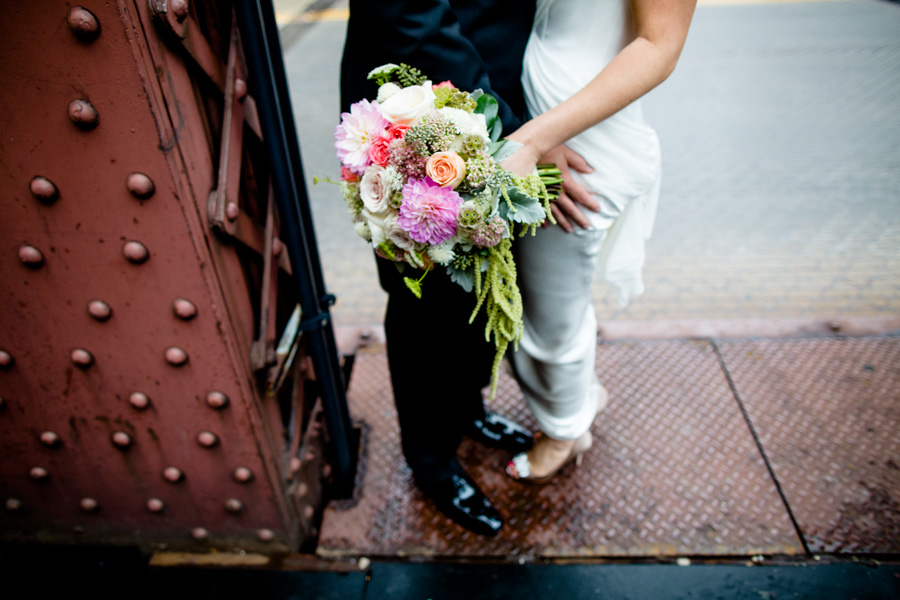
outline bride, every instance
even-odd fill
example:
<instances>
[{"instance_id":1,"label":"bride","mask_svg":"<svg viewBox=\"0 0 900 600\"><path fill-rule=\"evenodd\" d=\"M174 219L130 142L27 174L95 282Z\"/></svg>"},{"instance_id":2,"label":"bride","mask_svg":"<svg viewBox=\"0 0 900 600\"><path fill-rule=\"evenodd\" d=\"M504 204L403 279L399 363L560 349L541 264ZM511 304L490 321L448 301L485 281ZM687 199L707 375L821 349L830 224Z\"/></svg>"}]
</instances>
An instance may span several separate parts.
<instances>
[{"instance_id":1,"label":"bride","mask_svg":"<svg viewBox=\"0 0 900 600\"><path fill-rule=\"evenodd\" d=\"M525 312L525 330L513 363L517 379L541 429L533 448L512 458L506 472L515 479L538 483L549 481L566 463L578 459L591 445L590 427L597 413L605 407L607 396L595 373L596 319L591 299L591 280L599 264L602 276L616 288L621 303L644 290L641 275L645 241L653 227L660 180L660 150L656 133L644 122L639 99L669 76L675 66L687 35L696 0L537 0L535 20L525 53L522 79L530 120L507 138L523 145L503 166L521 175L532 172L537 163L555 162L565 174L564 192L552 208L560 227L545 228L518 241L517 261Z\"/></svg>"}]
</instances>

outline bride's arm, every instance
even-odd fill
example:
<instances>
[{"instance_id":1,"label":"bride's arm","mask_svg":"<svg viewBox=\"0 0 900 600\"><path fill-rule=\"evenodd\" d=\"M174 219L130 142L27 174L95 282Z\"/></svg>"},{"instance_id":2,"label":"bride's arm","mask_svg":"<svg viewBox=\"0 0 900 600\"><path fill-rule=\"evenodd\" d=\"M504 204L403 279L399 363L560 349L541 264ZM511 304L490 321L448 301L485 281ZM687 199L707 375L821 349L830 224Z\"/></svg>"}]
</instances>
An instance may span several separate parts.
<instances>
[{"instance_id":1,"label":"bride's arm","mask_svg":"<svg viewBox=\"0 0 900 600\"><path fill-rule=\"evenodd\" d=\"M528 122L507 137L523 144L522 148L503 166L519 174L529 173L542 156L567 140L614 114L664 81L673 71L684 44L697 0L631 0L636 36L599 74L577 93L547 112Z\"/></svg>"}]
</instances>

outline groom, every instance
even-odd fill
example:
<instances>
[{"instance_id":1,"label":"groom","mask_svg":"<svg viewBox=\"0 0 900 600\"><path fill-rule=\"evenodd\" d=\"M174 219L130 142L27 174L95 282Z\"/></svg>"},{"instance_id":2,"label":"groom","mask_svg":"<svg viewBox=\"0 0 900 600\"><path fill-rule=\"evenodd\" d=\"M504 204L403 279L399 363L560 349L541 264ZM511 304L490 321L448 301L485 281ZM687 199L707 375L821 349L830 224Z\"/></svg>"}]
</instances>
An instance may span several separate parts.
<instances>
[{"instance_id":1,"label":"groom","mask_svg":"<svg viewBox=\"0 0 900 600\"><path fill-rule=\"evenodd\" d=\"M403 275L392 262L377 258L380 283L389 296L385 320L387 351L404 455L422 492L445 514L464 527L484 535L497 535L503 523L500 514L459 464L456 454L464 434L486 445L516 453L530 448L531 433L508 419L485 410L480 390L489 383L494 345L484 340L485 313L471 325L467 322L476 302L473 294L467 293L441 270L432 271L423 281L422 298L417 300L405 285ZM348 111L351 103L376 97L377 88L366 76L372 69L386 63L406 63L418 69L436 83L448 80L463 91L481 89L497 98L504 131L509 133L521 126L525 110L520 81L522 58L534 15L534 0L350 0L350 12L341 73L342 111Z\"/></svg>"}]
</instances>

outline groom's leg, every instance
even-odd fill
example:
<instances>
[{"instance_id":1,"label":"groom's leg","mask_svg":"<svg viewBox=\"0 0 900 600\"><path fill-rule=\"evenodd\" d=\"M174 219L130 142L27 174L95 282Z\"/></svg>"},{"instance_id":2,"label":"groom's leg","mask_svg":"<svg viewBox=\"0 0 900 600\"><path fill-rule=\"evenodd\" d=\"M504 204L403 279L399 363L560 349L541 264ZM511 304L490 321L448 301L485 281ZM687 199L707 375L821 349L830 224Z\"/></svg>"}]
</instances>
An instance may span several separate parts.
<instances>
[{"instance_id":1,"label":"groom's leg","mask_svg":"<svg viewBox=\"0 0 900 600\"><path fill-rule=\"evenodd\" d=\"M466 292L440 271L429 273L424 280L422 298L417 298L407 289L394 265L384 260L378 260L382 285L389 294L385 325L390 371L401 434L404 455L419 484L444 480L458 470L456 455L463 433L473 421L484 416L481 389L489 383L493 344L484 341L483 322L468 325L468 318L474 303L474 296Z\"/></svg>"}]
</instances>

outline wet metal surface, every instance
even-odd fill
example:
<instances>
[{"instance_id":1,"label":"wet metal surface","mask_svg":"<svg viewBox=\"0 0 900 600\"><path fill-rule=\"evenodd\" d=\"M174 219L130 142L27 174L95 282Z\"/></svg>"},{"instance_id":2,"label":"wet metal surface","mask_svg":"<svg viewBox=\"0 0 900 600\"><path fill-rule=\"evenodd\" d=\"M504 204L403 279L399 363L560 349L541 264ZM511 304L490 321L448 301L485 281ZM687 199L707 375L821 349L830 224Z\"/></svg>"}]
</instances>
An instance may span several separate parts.
<instances>
[{"instance_id":1,"label":"wet metal surface","mask_svg":"<svg viewBox=\"0 0 900 600\"><path fill-rule=\"evenodd\" d=\"M738 391L811 551L818 553L900 553L900 353L900 338L870 338L866 339L826 339L732 342L720 345Z\"/></svg>"},{"instance_id":2,"label":"wet metal surface","mask_svg":"<svg viewBox=\"0 0 900 600\"><path fill-rule=\"evenodd\" d=\"M537 487L512 482L501 471L509 455L466 441L460 451L460 459L505 516L506 526L497 539L484 538L467 532L436 511L416 490L401 456L396 421L383 352L365 352L358 355L349 393L353 415L366 423L357 499L332 504L326 509L318 553L329 558L350 555L438 555L445 556L546 557L789 554L803 553L803 548L709 341L601 344L598 349L598 371L611 396L610 405L593 426L595 444L579 470L570 465L549 486ZM533 427L533 422L511 378L503 378L493 408Z\"/></svg>"}]
</instances>

